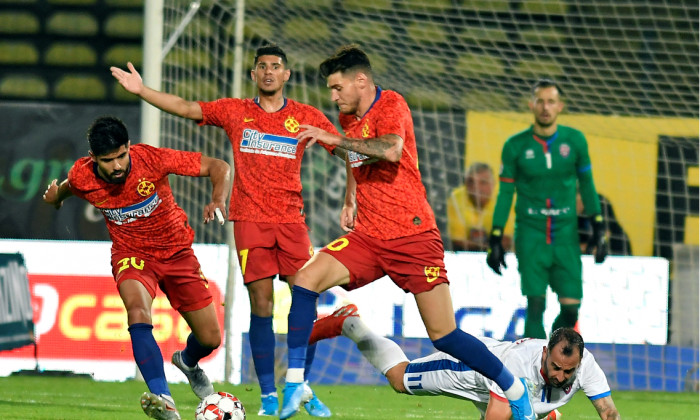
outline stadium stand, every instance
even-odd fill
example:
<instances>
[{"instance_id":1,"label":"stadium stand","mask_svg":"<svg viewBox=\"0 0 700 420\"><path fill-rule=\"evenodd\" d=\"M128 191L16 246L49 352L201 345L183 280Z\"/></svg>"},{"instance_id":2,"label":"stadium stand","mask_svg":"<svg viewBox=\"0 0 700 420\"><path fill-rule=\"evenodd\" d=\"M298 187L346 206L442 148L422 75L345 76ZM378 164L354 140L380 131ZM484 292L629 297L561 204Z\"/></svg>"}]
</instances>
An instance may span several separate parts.
<instances>
[{"instance_id":1,"label":"stadium stand","mask_svg":"<svg viewBox=\"0 0 700 420\"><path fill-rule=\"evenodd\" d=\"M136 102L133 97L113 88L113 81L106 67L115 64L122 65L129 60L140 66L142 62L143 12L144 0L20 0L14 1L0 0L0 65L0 100L19 100L36 99L65 102Z\"/></svg>"},{"instance_id":2,"label":"stadium stand","mask_svg":"<svg viewBox=\"0 0 700 420\"><path fill-rule=\"evenodd\" d=\"M33 44L23 41L10 41L6 42L0 42L0 63L9 65L16 64L36 64L39 60L39 53Z\"/></svg>"},{"instance_id":3,"label":"stadium stand","mask_svg":"<svg viewBox=\"0 0 700 420\"><path fill-rule=\"evenodd\" d=\"M40 26L39 20L36 16L29 12L23 11L0 11L0 33L11 34L33 34L38 33Z\"/></svg>"},{"instance_id":4,"label":"stadium stand","mask_svg":"<svg viewBox=\"0 0 700 420\"><path fill-rule=\"evenodd\" d=\"M41 77L32 75L13 75L11 74L4 77L0 80L0 96L4 98L13 99L43 99L47 98L49 91L48 83Z\"/></svg>"}]
</instances>

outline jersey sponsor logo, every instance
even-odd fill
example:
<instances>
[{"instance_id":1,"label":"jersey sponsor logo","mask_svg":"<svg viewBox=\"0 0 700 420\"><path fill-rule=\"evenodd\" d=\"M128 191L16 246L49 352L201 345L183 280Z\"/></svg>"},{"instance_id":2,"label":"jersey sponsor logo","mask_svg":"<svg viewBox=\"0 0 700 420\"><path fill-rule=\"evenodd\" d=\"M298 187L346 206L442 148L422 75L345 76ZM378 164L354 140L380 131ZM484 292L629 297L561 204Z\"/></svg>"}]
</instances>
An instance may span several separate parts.
<instances>
[{"instance_id":1,"label":"jersey sponsor logo","mask_svg":"<svg viewBox=\"0 0 700 420\"><path fill-rule=\"evenodd\" d=\"M139 183L137 186L137 192L142 196L146 197L150 195L154 192L155 188L155 185L151 182L145 179L139 179Z\"/></svg>"},{"instance_id":2,"label":"jersey sponsor logo","mask_svg":"<svg viewBox=\"0 0 700 420\"><path fill-rule=\"evenodd\" d=\"M139 218L149 217L162 201L156 192L152 196L141 202L134 205L122 208L112 209L100 209L106 218L116 224L119 225L132 222Z\"/></svg>"},{"instance_id":3,"label":"jersey sponsor logo","mask_svg":"<svg viewBox=\"0 0 700 420\"><path fill-rule=\"evenodd\" d=\"M440 267L429 267L425 266L424 269L425 274L427 282L431 283L439 278L440 272Z\"/></svg>"},{"instance_id":4,"label":"jersey sponsor logo","mask_svg":"<svg viewBox=\"0 0 700 420\"><path fill-rule=\"evenodd\" d=\"M297 133L299 130L299 122L292 116L288 116L284 123L284 125L287 130L288 131L292 133Z\"/></svg>"},{"instance_id":5,"label":"jersey sponsor logo","mask_svg":"<svg viewBox=\"0 0 700 420\"><path fill-rule=\"evenodd\" d=\"M244 129L241 142L241 152L259 154L282 157L292 159L296 159L296 155L298 140L294 138L259 132L253 129Z\"/></svg>"},{"instance_id":6,"label":"jersey sponsor logo","mask_svg":"<svg viewBox=\"0 0 700 420\"><path fill-rule=\"evenodd\" d=\"M567 215L571 213L572 211L571 207L567 207L563 208L528 208L527 210L529 215L543 215L549 217L554 217L558 216Z\"/></svg>"},{"instance_id":7,"label":"jersey sponsor logo","mask_svg":"<svg viewBox=\"0 0 700 420\"><path fill-rule=\"evenodd\" d=\"M364 154L353 151L348 151L348 159L352 168L370 164L378 161L378 159L364 155Z\"/></svg>"},{"instance_id":8,"label":"jersey sponsor logo","mask_svg":"<svg viewBox=\"0 0 700 420\"><path fill-rule=\"evenodd\" d=\"M534 159L535 155L533 150L532 149L528 149L525 154L525 159Z\"/></svg>"},{"instance_id":9,"label":"jersey sponsor logo","mask_svg":"<svg viewBox=\"0 0 700 420\"><path fill-rule=\"evenodd\" d=\"M562 144L559 146L559 150L560 154L563 158L567 158L569 156L571 149L569 145L567 144Z\"/></svg>"}]
</instances>

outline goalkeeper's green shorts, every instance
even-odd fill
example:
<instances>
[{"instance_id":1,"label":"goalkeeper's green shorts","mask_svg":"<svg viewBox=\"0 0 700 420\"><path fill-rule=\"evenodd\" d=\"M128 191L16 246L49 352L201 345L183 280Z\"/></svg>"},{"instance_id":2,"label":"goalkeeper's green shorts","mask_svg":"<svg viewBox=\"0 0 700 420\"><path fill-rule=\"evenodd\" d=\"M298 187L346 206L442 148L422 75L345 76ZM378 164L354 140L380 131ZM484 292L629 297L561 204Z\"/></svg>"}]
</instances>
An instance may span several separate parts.
<instances>
[{"instance_id":1,"label":"goalkeeper's green shorts","mask_svg":"<svg viewBox=\"0 0 700 420\"><path fill-rule=\"evenodd\" d=\"M578 236L577 224L567 223L562 226L560 225L553 236L551 245L546 243L546 232L516 225L515 236L515 251L518 262L518 268L521 278L521 291L524 296L544 296L548 286L561 298L581 299L583 295L581 253Z\"/></svg>"}]
</instances>

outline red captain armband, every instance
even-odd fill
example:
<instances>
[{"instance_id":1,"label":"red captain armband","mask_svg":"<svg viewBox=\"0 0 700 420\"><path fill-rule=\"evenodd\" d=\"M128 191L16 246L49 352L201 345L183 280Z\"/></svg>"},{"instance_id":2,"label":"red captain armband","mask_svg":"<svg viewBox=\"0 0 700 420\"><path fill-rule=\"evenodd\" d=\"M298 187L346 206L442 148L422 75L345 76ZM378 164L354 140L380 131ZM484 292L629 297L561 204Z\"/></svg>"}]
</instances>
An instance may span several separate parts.
<instances>
[{"instance_id":1,"label":"red captain armband","mask_svg":"<svg viewBox=\"0 0 700 420\"><path fill-rule=\"evenodd\" d=\"M492 391L489 392L491 398L507 403L509 402L508 399L497 394Z\"/></svg>"},{"instance_id":2,"label":"red captain armband","mask_svg":"<svg viewBox=\"0 0 700 420\"><path fill-rule=\"evenodd\" d=\"M500 177L499 179L501 182L512 183L514 182L514 179L512 178Z\"/></svg>"}]
</instances>

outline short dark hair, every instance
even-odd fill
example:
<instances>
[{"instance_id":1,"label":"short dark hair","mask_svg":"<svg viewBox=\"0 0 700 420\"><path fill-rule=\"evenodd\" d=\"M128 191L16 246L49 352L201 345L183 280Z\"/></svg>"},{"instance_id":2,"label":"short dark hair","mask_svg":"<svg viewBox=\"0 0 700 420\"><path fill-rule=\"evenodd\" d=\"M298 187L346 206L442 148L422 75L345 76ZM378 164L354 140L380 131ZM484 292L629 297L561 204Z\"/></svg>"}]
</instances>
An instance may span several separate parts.
<instances>
[{"instance_id":1,"label":"short dark hair","mask_svg":"<svg viewBox=\"0 0 700 420\"><path fill-rule=\"evenodd\" d=\"M258 48L256 51L254 59L254 66L257 65L259 57L266 55L278 56L282 59L282 63L287 67L287 57L285 53L282 48L275 44L269 43L271 44L266 44Z\"/></svg>"},{"instance_id":2,"label":"short dark hair","mask_svg":"<svg viewBox=\"0 0 700 420\"><path fill-rule=\"evenodd\" d=\"M118 118L111 116L104 116L96 119L89 128L87 132L87 137L91 151L95 156L99 156L107 154L121 147L129 142L129 137L127 129L124 123Z\"/></svg>"},{"instance_id":3,"label":"short dark hair","mask_svg":"<svg viewBox=\"0 0 700 420\"><path fill-rule=\"evenodd\" d=\"M551 352L554 347L560 342L564 341L567 343L563 346L562 351L565 356L572 356L574 348L578 348L579 355L582 359L584 348L584 342L582 336L572 328L567 328L561 327L552 332L548 345L548 352Z\"/></svg>"},{"instance_id":4,"label":"short dark hair","mask_svg":"<svg viewBox=\"0 0 700 420\"><path fill-rule=\"evenodd\" d=\"M325 78L334 73L338 72L345 73L359 70L365 72L368 76L372 77L372 70L369 58L365 52L356 44L348 44L337 49L334 55L328 58L321 63L319 68L321 76Z\"/></svg>"},{"instance_id":5,"label":"short dark hair","mask_svg":"<svg viewBox=\"0 0 700 420\"><path fill-rule=\"evenodd\" d=\"M564 92L558 83L551 79L547 78L543 78L536 81L531 90L532 94L534 95L538 89L542 88L555 87L557 90L560 97L564 97Z\"/></svg>"}]
</instances>

